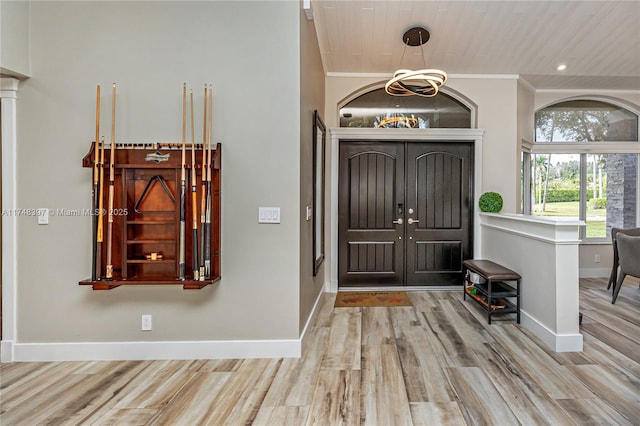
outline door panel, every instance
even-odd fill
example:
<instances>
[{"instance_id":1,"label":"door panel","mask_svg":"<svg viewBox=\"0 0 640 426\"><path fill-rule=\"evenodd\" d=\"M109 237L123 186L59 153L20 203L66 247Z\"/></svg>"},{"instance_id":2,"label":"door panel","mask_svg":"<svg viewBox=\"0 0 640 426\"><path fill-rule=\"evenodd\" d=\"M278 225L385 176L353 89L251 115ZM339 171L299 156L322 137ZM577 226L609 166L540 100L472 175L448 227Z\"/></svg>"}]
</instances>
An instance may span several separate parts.
<instances>
[{"instance_id":1,"label":"door panel","mask_svg":"<svg viewBox=\"0 0 640 426\"><path fill-rule=\"evenodd\" d=\"M472 214L469 207L472 191L471 185L472 145L465 143L408 143L407 148L407 208L414 211L407 210L406 241L406 285L437 285L460 284L462 271L462 261L471 256Z\"/></svg>"},{"instance_id":2,"label":"door panel","mask_svg":"<svg viewBox=\"0 0 640 426\"><path fill-rule=\"evenodd\" d=\"M467 143L341 142L339 158L338 231L338 277L340 285L348 286L403 285L459 285L462 281L462 259L472 257L472 210L469 203L472 198L473 144Z\"/></svg>"},{"instance_id":3,"label":"door panel","mask_svg":"<svg viewBox=\"0 0 640 426\"><path fill-rule=\"evenodd\" d=\"M339 236L339 279L342 285L402 285L404 278L404 250L402 237L403 229L402 225L392 223L397 219L399 206L404 205L404 147L400 144L361 142L341 143L340 151L339 186L339 216L338 220Z\"/></svg>"}]
</instances>

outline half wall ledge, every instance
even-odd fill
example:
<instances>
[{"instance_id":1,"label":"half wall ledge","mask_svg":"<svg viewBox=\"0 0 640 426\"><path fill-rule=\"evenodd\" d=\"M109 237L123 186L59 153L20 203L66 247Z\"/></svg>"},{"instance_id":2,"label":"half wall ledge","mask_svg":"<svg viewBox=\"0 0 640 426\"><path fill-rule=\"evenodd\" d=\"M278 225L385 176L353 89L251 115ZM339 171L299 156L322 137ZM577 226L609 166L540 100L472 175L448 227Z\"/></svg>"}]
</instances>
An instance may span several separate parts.
<instances>
[{"instance_id":1,"label":"half wall ledge","mask_svg":"<svg viewBox=\"0 0 640 426\"><path fill-rule=\"evenodd\" d=\"M522 325L557 352L579 352L583 350L583 337L579 330L579 228L586 223L573 219L550 218L516 214L480 213L481 250L479 258L489 259L518 271L522 277L521 299Z\"/></svg>"}]
</instances>

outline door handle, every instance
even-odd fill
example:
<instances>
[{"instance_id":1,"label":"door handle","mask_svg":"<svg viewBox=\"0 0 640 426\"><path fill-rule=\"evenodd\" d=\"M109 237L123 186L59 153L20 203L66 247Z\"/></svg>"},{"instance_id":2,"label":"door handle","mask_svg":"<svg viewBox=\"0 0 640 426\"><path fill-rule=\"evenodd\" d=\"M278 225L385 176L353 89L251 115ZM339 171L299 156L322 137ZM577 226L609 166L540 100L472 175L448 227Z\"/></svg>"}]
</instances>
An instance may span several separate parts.
<instances>
[{"instance_id":1,"label":"door handle","mask_svg":"<svg viewBox=\"0 0 640 426\"><path fill-rule=\"evenodd\" d=\"M404 219L400 218L399 219L392 222L395 224L397 224L402 225L403 224L403 220Z\"/></svg>"},{"instance_id":2,"label":"door handle","mask_svg":"<svg viewBox=\"0 0 640 426\"><path fill-rule=\"evenodd\" d=\"M408 224L419 223L419 220L415 220L411 218L410 217L407 221Z\"/></svg>"}]
</instances>

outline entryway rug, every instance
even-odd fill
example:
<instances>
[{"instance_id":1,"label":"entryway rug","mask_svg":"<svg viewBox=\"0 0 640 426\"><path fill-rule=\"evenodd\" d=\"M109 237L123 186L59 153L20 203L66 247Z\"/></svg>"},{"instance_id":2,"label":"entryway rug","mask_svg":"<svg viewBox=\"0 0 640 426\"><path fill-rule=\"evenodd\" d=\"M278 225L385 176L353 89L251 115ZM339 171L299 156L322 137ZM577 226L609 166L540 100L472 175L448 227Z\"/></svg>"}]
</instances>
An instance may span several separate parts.
<instances>
[{"instance_id":1,"label":"entryway rug","mask_svg":"<svg viewBox=\"0 0 640 426\"><path fill-rule=\"evenodd\" d=\"M410 299L405 291L364 291L350 292L338 292L335 302L334 307L383 307L406 306L412 306Z\"/></svg>"}]
</instances>

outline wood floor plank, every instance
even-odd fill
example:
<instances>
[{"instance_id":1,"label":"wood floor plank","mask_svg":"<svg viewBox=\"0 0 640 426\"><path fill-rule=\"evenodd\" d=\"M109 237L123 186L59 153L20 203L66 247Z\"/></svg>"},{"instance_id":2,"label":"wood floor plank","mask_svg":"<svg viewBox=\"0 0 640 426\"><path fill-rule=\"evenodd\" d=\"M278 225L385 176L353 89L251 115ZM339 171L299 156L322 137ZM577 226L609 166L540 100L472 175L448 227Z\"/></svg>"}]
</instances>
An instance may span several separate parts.
<instances>
[{"instance_id":1,"label":"wood floor plank","mask_svg":"<svg viewBox=\"0 0 640 426\"><path fill-rule=\"evenodd\" d=\"M553 398L548 395L536 382L534 378L513 359L509 355L500 345L486 343L485 355L479 359L483 370L521 423L535 425L547 423L556 425L571 424L571 420Z\"/></svg>"},{"instance_id":2,"label":"wood floor plank","mask_svg":"<svg viewBox=\"0 0 640 426\"><path fill-rule=\"evenodd\" d=\"M203 372L189 375L189 380L185 382L182 387L162 411L158 411L156 415L147 423L159 425L182 424L187 425L206 424L211 412L216 410L221 393L231 379L233 375L229 373L215 373ZM218 420L225 418L221 417Z\"/></svg>"},{"instance_id":3,"label":"wood floor plank","mask_svg":"<svg viewBox=\"0 0 640 426\"><path fill-rule=\"evenodd\" d=\"M361 326L362 315L361 308L341 308L335 310L331 323L328 343L326 352L321 362L321 369L352 370L360 370L360 345L353 342L361 342L361 338L362 324Z\"/></svg>"},{"instance_id":4,"label":"wood floor plank","mask_svg":"<svg viewBox=\"0 0 640 426\"><path fill-rule=\"evenodd\" d=\"M199 372L233 372L238 370L243 363L243 359L215 359L213 360L202 360L199 362L194 362L188 369Z\"/></svg>"},{"instance_id":5,"label":"wood floor plank","mask_svg":"<svg viewBox=\"0 0 640 426\"><path fill-rule=\"evenodd\" d=\"M594 364L602 365L614 369L620 374L625 376L631 379L640 380L640 364L631 359L611 346L601 341L597 337L585 332L584 334L584 355L594 360Z\"/></svg>"},{"instance_id":6,"label":"wood floor plank","mask_svg":"<svg viewBox=\"0 0 640 426\"><path fill-rule=\"evenodd\" d=\"M394 344L371 344L363 347L362 373L360 393L361 402L360 407L360 423L367 425L412 425L410 409L397 351Z\"/></svg>"},{"instance_id":7,"label":"wood floor plank","mask_svg":"<svg viewBox=\"0 0 640 426\"><path fill-rule=\"evenodd\" d=\"M561 399L556 400L577 425L630 425L637 426L638 423L632 423L623 416L619 414L607 404L596 398L592 399Z\"/></svg>"},{"instance_id":8,"label":"wood floor plank","mask_svg":"<svg viewBox=\"0 0 640 426\"><path fill-rule=\"evenodd\" d=\"M125 387L142 371L150 364L145 361L132 361L124 363L110 363L108 372L92 374L87 377L92 378L101 379L92 386L86 386L92 381L85 379L83 386L83 391L79 394L59 411L51 414L47 419L46 423L51 425L62 424L89 424L109 407L117 397L121 389Z\"/></svg>"},{"instance_id":9,"label":"wood floor plank","mask_svg":"<svg viewBox=\"0 0 640 426\"><path fill-rule=\"evenodd\" d=\"M114 408L121 409L133 408L150 409L159 409L165 407L191 378L197 373L191 370L192 361L169 360L157 361L149 365L136 376L128 385L125 392L121 392L112 402Z\"/></svg>"},{"instance_id":10,"label":"wood floor plank","mask_svg":"<svg viewBox=\"0 0 640 426\"><path fill-rule=\"evenodd\" d=\"M633 424L640 424L640 381L636 378L631 380L627 377L619 375L614 370L598 365L593 366L573 366L565 367L572 371L599 399L605 402Z\"/></svg>"},{"instance_id":11,"label":"wood floor plank","mask_svg":"<svg viewBox=\"0 0 640 426\"><path fill-rule=\"evenodd\" d=\"M137 375L139 371L143 369L145 363L138 361L128 361L119 364L114 374L66 374L29 399L28 404L21 405L20 409L7 412L0 416L0 423L11 424L18 418L26 424L36 424L45 423L54 425L69 421L80 423L111 399L112 394ZM68 367L74 367L73 363L69 363ZM35 405L40 410L32 410Z\"/></svg>"},{"instance_id":12,"label":"wood floor plank","mask_svg":"<svg viewBox=\"0 0 640 426\"><path fill-rule=\"evenodd\" d=\"M59 363L43 363L41 368L37 368L39 363L30 363L37 370L28 369L23 378L13 377L8 381L9 383L2 391L2 400L1 398L2 411L10 410L12 408L28 402L33 398L46 390L51 388L51 384L65 377L74 373L80 364L71 362L63 362ZM43 376L48 378L46 381L41 380Z\"/></svg>"},{"instance_id":13,"label":"wood floor plank","mask_svg":"<svg viewBox=\"0 0 640 426\"><path fill-rule=\"evenodd\" d=\"M320 307L318 308L318 312L316 316L315 321L311 326L315 328L330 327L333 314L334 314L334 305L336 297L336 293L326 293L321 296Z\"/></svg>"},{"instance_id":14,"label":"wood floor plank","mask_svg":"<svg viewBox=\"0 0 640 426\"><path fill-rule=\"evenodd\" d=\"M287 406L267 407L263 406L260 410L251 426L298 425L306 425L309 411L309 407L305 406Z\"/></svg>"},{"instance_id":15,"label":"wood floor plank","mask_svg":"<svg viewBox=\"0 0 640 426\"><path fill-rule=\"evenodd\" d=\"M105 417L97 420L90 424L96 426L109 426L132 425L140 425L140 426L148 424L158 411L157 409L114 409L109 411Z\"/></svg>"},{"instance_id":16,"label":"wood floor plank","mask_svg":"<svg viewBox=\"0 0 640 426\"><path fill-rule=\"evenodd\" d=\"M281 359L250 359L245 361L236 373L232 375L214 401L212 408L205 413L202 423L216 425L221 424L249 424L253 422L273 381L282 361ZM158 424L169 424L164 421Z\"/></svg>"},{"instance_id":17,"label":"wood floor plank","mask_svg":"<svg viewBox=\"0 0 640 426\"><path fill-rule=\"evenodd\" d=\"M45 373L48 369L59 368L59 364L55 363L23 362L25 363L0 363L0 391L9 390L11 386L15 385L16 387L32 378L36 378L40 375Z\"/></svg>"},{"instance_id":18,"label":"wood floor plank","mask_svg":"<svg viewBox=\"0 0 640 426\"><path fill-rule=\"evenodd\" d=\"M362 333L361 344L364 346L370 345L374 346L376 345L391 344L394 342L394 336L392 322L390 314L390 310L394 308L370 307L362 308Z\"/></svg>"},{"instance_id":19,"label":"wood floor plank","mask_svg":"<svg viewBox=\"0 0 640 426\"><path fill-rule=\"evenodd\" d=\"M490 325L476 303L462 300L461 290L409 292L413 307L363 308L351 312L332 308L335 295L323 295L315 322L307 328L301 359L254 359L35 363L0 364L0 424L4 426L41 424L88 425L133 425L250 424L276 426L359 424L383 425L486 424L585 425L640 424L640 288L625 284L615 305L611 305L605 279L587 279L580 282L580 309L583 314L584 353L556 353L514 320L513 315L496 316Z\"/></svg>"},{"instance_id":20,"label":"wood floor plank","mask_svg":"<svg viewBox=\"0 0 640 426\"><path fill-rule=\"evenodd\" d=\"M396 344L404 378L407 395L409 402L451 402L456 400L456 396L439 361L440 358L428 339L422 327L412 327L396 327Z\"/></svg>"},{"instance_id":21,"label":"wood floor plank","mask_svg":"<svg viewBox=\"0 0 640 426\"><path fill-rule=\"evenodd\" d=\"M518 369L525 371L554 399L580 398L587 399L592 397L592 393L565 367L558 364L536 343L531 340L517 327L513 325L506 325L499 327L495 327L492 333L505 352L518 364Z\"/></svg>"},{"instance_id":22,"label":"wood floor plank","mask_svg":"<svg viewBox=\"0 0 640 426\"><path fill-rule=\"evenodd\" d=\"M330 331L328 328L320 328L315 331L310 344L315 350L304 353L302 357L298 359L284 359L262 404L263 407L291 406L310 406L317 382L321 364L324 354L327 349L327 344Z\"/></svg>"},{"instance_id":23,"label":"wood floor plank","mask_svg":"<svg viewBox=\"0 0 640 426\"><path fill-rule=\"evenodd\" d=\"M610 346L616 347L617 351L622 353L637 363L640 363L640 342L635 341L630 337L634 335L624 334L602 324L595 324L583 324L582 329Z\"/></svg>"},{"instance_id":24,"label":"wood floor plank","mask_svg":"<svg viewBox=\"0 0 640 426\"><path fill-rule=\"evenodd\" d=\"M306 423L310 425L355 425L360 424L360 394L361 370L324 370L320 372L318 383L309 412L309 415Z\"/></svg>"},{"instance_id":25,"label":"wood floor plank","mask_svg":"<svg viewBox=\"0 0 640 426\"><path fill-rule=\"evenodd\" d=\"M486 374L481 368L475 367L460 367L458 368L447 368L446 371L459 398L461 411L467 424L476 425L484 424L491 425L499 425L497 424L509 425L518 424L518 420L507 403L500 394Z\"/></svg>"},{"instance_id":26,"label":"wood floor plank","mask_svg":"<svg viewBox=\"0 0 640 426\"><path fill-rule=\"evenodd\" d=\"M459 426L466 425L464 417L457 402L411 402L410 407L411 413L414 426L431 426L436 425Z\"/></svg>"},{"instance_id":27,"label":"wood floor plank","mask_svg":"<svg viewBox=\"0 0 640 426\"><path fill-rule=\"evenodd\" d=\"M423 312L426 328L435 338L438 344L444 348L444 352L447 356L448 361L446 365L455 367L477 366L477 360L475 355L469 346L466 345L464 340L453 325L448 320L448 316L444 311L438 312Z\"/></svg>"}]
</instances>

